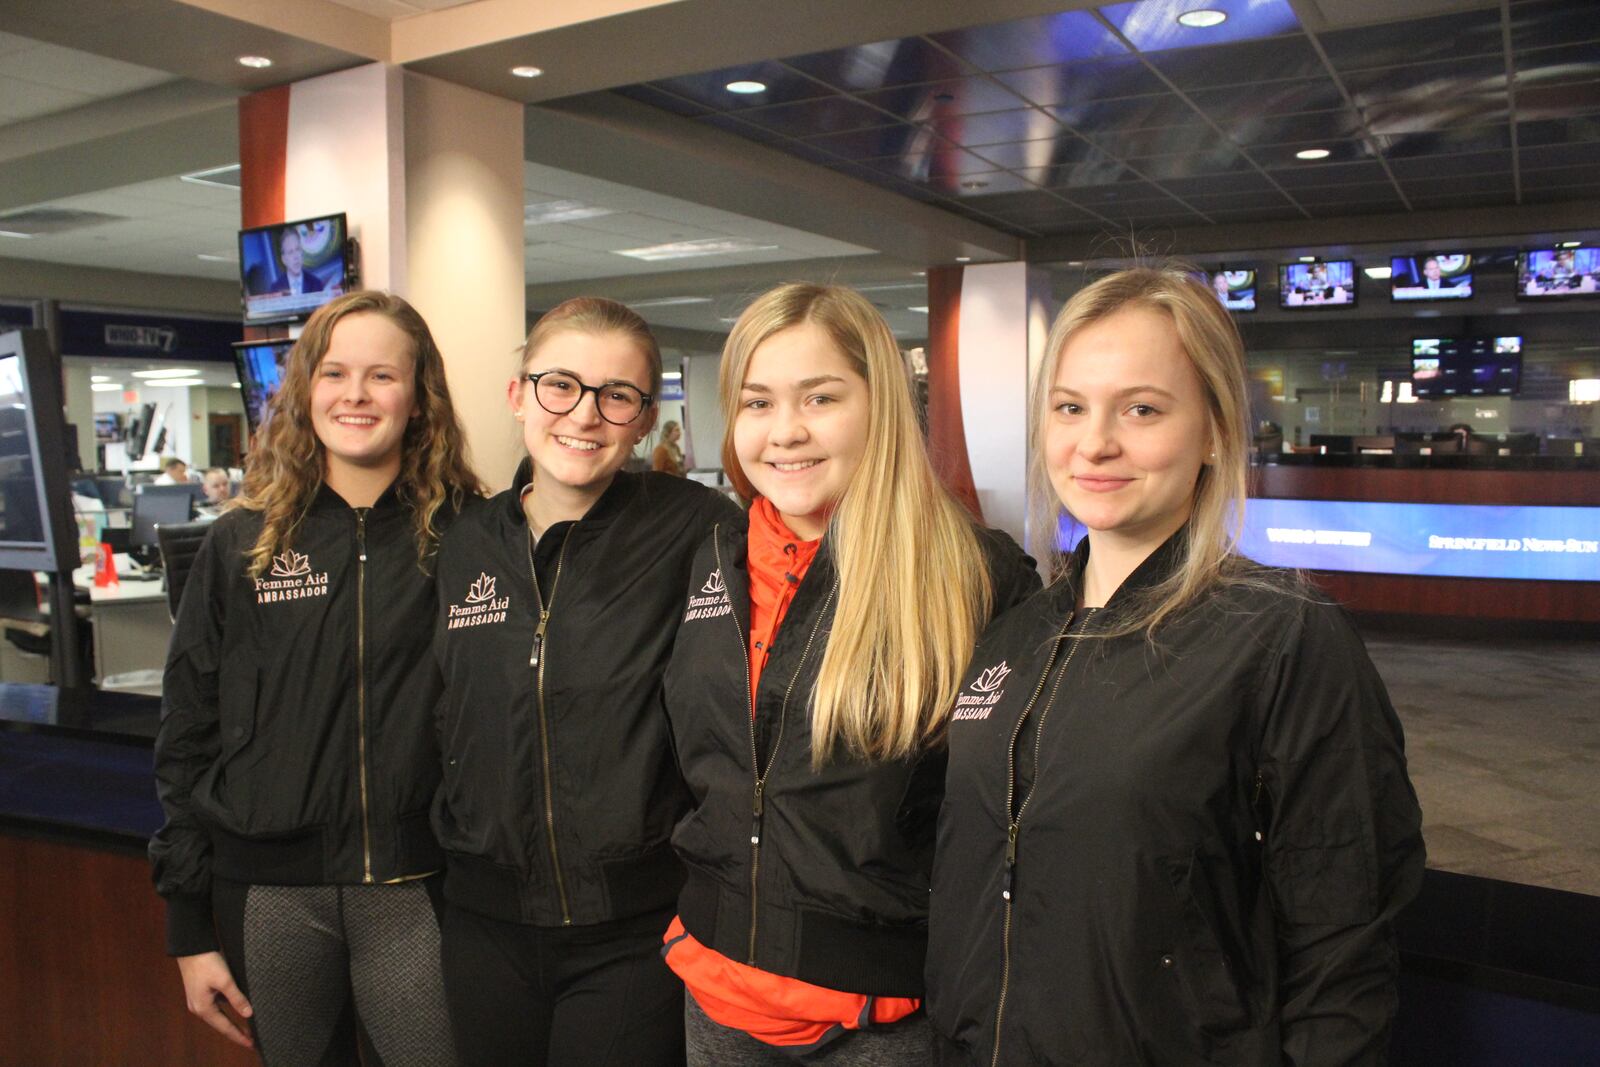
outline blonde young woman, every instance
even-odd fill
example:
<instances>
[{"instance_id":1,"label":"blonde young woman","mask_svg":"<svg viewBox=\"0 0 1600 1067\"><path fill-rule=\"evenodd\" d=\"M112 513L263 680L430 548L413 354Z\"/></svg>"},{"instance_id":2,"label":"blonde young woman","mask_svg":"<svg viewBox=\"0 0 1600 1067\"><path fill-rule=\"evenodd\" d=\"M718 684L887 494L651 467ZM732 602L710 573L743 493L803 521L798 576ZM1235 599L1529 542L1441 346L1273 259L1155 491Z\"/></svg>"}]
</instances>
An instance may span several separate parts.
<instances>
[{"instance_id":1,"label":"blonde young woman","mask_svg":"<svg viewBox=\"0 0 1600 1067\"><path fill-rule=\"evenodd\" d=\"M463 1061L477 1067L672 1067L683 1062L682 990L660 958L659 942L683 875L668 838L686 803L659 703L660 680L682 615L681 595L696 547L715 524L738 515L734 504L716 490L662 473L628 473L623 466L654 421L662 367L657 343L640 316L615 301L579 296L546 312L528 336L507 391L508 420L520 433L529 461L510 489L463 514L441 545L435 650L447 678L438 716L446 773L434 821L448 858L443 953L448 1001Z\"/></svg>"},{"instance_id":2,"label":"blonde young woman","mask_svg":"<svg viewBox=\"0 0 1600 1067\"><path fill-rule=\"evenodd\" d=\"M1034 403L1037 529L1055 531L1065 512L1088 533L1069 558L1054 560L1056 580L985 633L951 718L948 793L939 824L928 973L930 1018L959 1051L954 1061L977 1065L1116 1064L1381 1065L1395 1003L1396 953L1391 920L1419 888L1423 865L1419 807L1406 775L1400 725L1349 618L1289 577L1266 570L1237 555L1250 437L1242 345L1230 317L1204 285L1182 269L1136 269L1105 277L1071 298L1052 329Z\"/></svg>"},{"instance_id":3,"label":"blonde young woman","mask_svg":"<svg viewBox=\"0 0 1600 1067\"><path fill-rule=\"evenodd\" d=\"M237 500L215 521L194 563L171 637L155 757L158 792L168 819L150 845L157 891L167 899L168 951L177 958L190 1010L239 1045L255 1045L269 1066L354 1063L359 1039L364 1063L446 1065L454 1062L440 976L437 877L444 859L428 825L428 808L441 774L431 715L441 687L420 619L434 612L433 559L441 531L479 487L465 460L440 354L423 319L403 300L382 292L355 292L335 299L314 314L292 350Z\"/></svg>"},{"instance_id":4,"label":"blonde young woman","mask_svg":"<svg viewBox=\"0 0 1600 1067\"><path fill-rule=\"evenodd\" d=\"M689 875L666 939L667 962L686 984L687 1059L697 1065L809 1062L925 1065L932 1039L920 1009L933 824L942 793L944 719L974 641L989 616L1038 586L1031 563L1006 536L979 528L934 478L919 431L905 369L891 331L870 303L849 289L791 283L757 298L731 330L721 366L725 467L751 511L720 524L696 556L664 692L677 751L695 806L673 835Z\"/></svg>"}]
</instances>

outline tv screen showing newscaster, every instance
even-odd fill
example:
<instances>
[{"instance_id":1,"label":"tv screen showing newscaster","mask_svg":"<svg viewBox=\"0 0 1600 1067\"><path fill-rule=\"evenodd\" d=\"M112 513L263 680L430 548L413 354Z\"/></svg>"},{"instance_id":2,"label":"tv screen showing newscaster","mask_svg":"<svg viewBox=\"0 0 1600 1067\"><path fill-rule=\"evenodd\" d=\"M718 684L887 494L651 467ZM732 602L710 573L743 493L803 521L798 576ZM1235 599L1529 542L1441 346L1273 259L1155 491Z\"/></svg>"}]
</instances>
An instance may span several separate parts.
<instances>
[{"instance_id":1,"label":"tv screen showing newscaster","mask_svg":"<svg viewBox=\"0 0 1600 1067\"><path fill-rule=\"evenodd\" d=\"M1416 256L1395 256L1391 258L1391 298L1395 301L1425 301L1469 299L1473 294L1472 257L1463 253L1430 253Z\"/></svg>"},{"instance_id":2,"label":"tv screen showing newscaster","mask_svg":"<svg viewBox=\"0 0 1600 1067\"><path fill-rule=\"evenodd\" d=\"M245 230L238 233L245 322L281 321L307 317L312 311L351 288L351 265L346 262L346 217L341 214Z\"/></svg>"},{"instance_id":3,"label":"tv screen showing newscaster","mask_svg":"<svg viewBox=\"0 0 1600 1067\"><path fill-rule=\"evenodd\" d=\"M1518 256L1518 275L1517 296L1522 299L1559 299L1600 295L1600 248L1561 248L1521 252Z\"/></svg>"},{"instance_id":4,"label":"tv screen showing newscaster","mask_svg":"<svg viewBox=\"0 0 1600 1067\"><path fill-rule=\"evenodd\" d=\"M1229 310L1251 312L1256 311L1256 283L1254 270L1221 269L1208 272L1207 279L1219 301Z\"/></svg>"},{"instance_id":5,"label":"tv screen showing newscaster","mask_svg":"<svg viewBox=\"0 0 1600 1067\"><path fill-rule=\"evenodd\" d=\"M1353 306L1356 302L1356 285L1353 260L1331 260L1307 263L1279 264L1280 306L1286 308Z\"/></svg>"}]
</instances>

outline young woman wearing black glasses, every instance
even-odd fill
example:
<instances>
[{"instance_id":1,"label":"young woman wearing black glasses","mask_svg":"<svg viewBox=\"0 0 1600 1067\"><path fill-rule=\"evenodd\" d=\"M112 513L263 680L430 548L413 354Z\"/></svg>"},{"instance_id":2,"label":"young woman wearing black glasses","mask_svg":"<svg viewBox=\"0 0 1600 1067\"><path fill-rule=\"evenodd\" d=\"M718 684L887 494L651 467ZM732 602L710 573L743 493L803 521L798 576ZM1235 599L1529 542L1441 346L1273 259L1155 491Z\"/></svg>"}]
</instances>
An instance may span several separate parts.
<instances>
[{"instance_id":1,"label":"young woman wearing black glasses","mask_svg":"<svg viewBox=\"0 0 1600 1067\"><path fill-rule=\"evenodd\" d=\"M464 514L440 546L435 650L447 683L437 720L445 767L433 825L448 855L443 950L447 997L463 1062L479 1064L667 1065L683 1062L681 986L659 958L660 936L670 920L682 875L668 838L686 802L658 698L660 680L682 613L694 547L737 509L725 496L691 481L621 468L655 422L662 371L658 346L642 318L615 301L576 297L545 314L528 337L507 396L530 458L512 488Z\"/></svg>"}]
</instances>

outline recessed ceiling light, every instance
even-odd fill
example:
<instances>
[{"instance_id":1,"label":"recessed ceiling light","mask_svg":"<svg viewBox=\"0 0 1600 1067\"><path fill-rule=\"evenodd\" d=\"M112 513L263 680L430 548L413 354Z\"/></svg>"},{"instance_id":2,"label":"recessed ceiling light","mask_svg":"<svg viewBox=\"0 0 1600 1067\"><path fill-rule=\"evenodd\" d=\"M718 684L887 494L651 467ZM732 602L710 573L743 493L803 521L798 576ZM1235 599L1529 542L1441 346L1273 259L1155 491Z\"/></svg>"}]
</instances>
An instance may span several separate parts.
<instances>
[{"instance_id":1,"label":"recessed ceiling light","mask_svg":"<svg viewBox=\"0 0 1600 1067\"><path fill-rule=\"evenodd\" d=\"M584 219L606 216L615 213L613 209L588 204L572 199L557 200L526 204L524 210L524 218L525 226L532 226L576 221Z\"/></svg>"},{"instance_id":2,"label":"recessed ceiling light","mask_svg":"<svg viewBox=\"0 0 1600 1067\"><path fill-rule=\"evenodd\" d=\"M1303 160L1309 161L1325 159L1331 155L1330 150L1323 148L1311 148L1296 152L1296 158Z\"/></svg>"},{"instance_id":3,"label":"recessed ceiling light","mask_svg":"<svg viewBox=\"0 0 1600 1067\"><path fill-rule=\"evenodd\" d=\"M0 229L0 237L6 237L22 239L31 239L35 236L34 234Z\"/></svg>"},{"instance_id":4,"label":"recessed ceiling light","mask_svg":"<svg viewBox=\"0 0 1600 1067\"><path fill-rule=\"evenodd\" d=\"M253 69L264 69L272 66L273 62L270 58L258 55L244 55L238 57L237 62L241 65Z\"/></svg>"},{"instance_id":5,"label":"recessed ceiling light","mask_svg":"<svg viewBox=\"0 0 1600 1067\"><path fill-rule=\"evenodd\" d=\"M149 370L133 372L133 376L142 379L171 379L192 377L200 373L196 368L169 368L167 369Z\"/></svg>"},{"instance_id":6,"label":"recessed ceiling light","mask_svg":"<svg viewBox=\"0 0 1600 1067\"><path fill-rule=\"evenodd\" d=\"M205 385L204 378L189 377L187 378L170 378L155 380L147 380L143 384L148 387L188 387Z\"/></svg>"},{"instance_id":7,"label":"recessed ceiling light","mask_svg":"<svg viewBox=\"0 0 1600 1067\"><path fill-rule=\"evenodd\" d=\"M1363 273L1370 278L1374 280L1382 280L1391 278L1392 274L1392 268L1388 266L1375 266L1363 268Z\"/></svg>"},{"instance_id":8,"label":"recessed ceiling light","mask_svg":"<svg viewBox=\"0 0 1600 1067\"><path fill-rule=\"evenodd\" d=\"M1067 261L1067 266L1083 266L1085 261L1078 260Z\"/></svg>"},{"instance_id":9,"label":"recessed ceiling light","mask_svg":"<svg viewBox=\"0 0 1600 1067\"><path fill-rule=\"evenodd\" d=\"M90 385L91 391L96 392L120 392L124 388L122 384L113 382L97 382Z\"/></svg>"},{"instance_id":10,"label":"recessed ceiling light","mask_svg":"<svg viewBox=\"0 0 1600 1067\"><path fill-rule=\"evenodd\" d=\"M927 272L924 270L913 271L913 275L917 277L926 277Z\"/></svg>"},{"instance_id":11,"label":"recessed ceiling light","mask_svg":"<svg viewBox=\"0 0 1600 1067\"><path fill-rule=\"evenodd\" d=\"M100 375L91 375L90 382L103 383L112 381L111 377L104 375Z\"/></svg>"},{"instance_id":12,"label":"recessed ceiling light","mask_svg":"<svg viewBox=\"0 0 1600 1067\"><path fill-rule=\"evenodd\" d=\"M1316 256L1300 256L1298 261L1305 263L1311 263L1316 262Z\"/></svg>"},{"instance_id":13,"label":"recessed ceiling light","mask_svg":"<svg viewBox=\"0 0 1600 1067\"><path fill-rule=\"evenodd\" d=\"M201 261L212 262L237 262L238 258L236 254L224 253L200 253L195 257Z\"/></svg>"},{"instance_id":14,"label":"recessed ceiling light","mask_svg":"<svg viewBox=\"0 0 1600 1067\"><path fill-rule=\"evenodd\" d=\"M623 250L613 250L616 254L645 261L657 261L715 255L724 255L777 249L778 245L757 243L746 239L734 239L714 238L674 242Z\"/></svg>"},{"instance_id":15,"label":"recessed ceiling light","mask_svg":"<svg viewBox=\"0 0 1600 1067\"><path fill-rule=\"evenodd\" d=\"M1560 243L1559 247L1564 248L1576 248L1581 247L1581 241L1567 241Z\"/></svg>"},{"instance_id":16,"label":"recessed ceiling light","mask_svg":"<svg viewBox=\"0 0 1600 1067\"><path fill-rule=\"evenodd\" d=\"M235 389L242 389L242 384L236 381L229 384Z\"/></svg>"},{"instance_id":17,"label":"recessed ceiling light","mask_svg":"<svg viewBox=\"0 0 1600 1067\"><path fill-rule=\"evenodd\" d=\"M923 314L925 315L929 313L929 308L926 306L912 306L905 309L910 312Z\"/></svg>"},{"instance_id":18,"label":"recessed ceiling light","mask_svg":"<svg viewBox=\"0 0 1600 1067\"><path fill-rule=\"evenodd\" d=\"M736 80L726 84L725 89L732 93L744 95L757 94L767 91L767 85L763 82L752 80Z\"/></svg>"},{"instance_id":19,"label":"recessed ceiling light","mask_svg":"<svg viewBox=\"0 0 1600 1067\"><path fill-rule=\"evenodd\" d=\"M519 65L510 69L510 73L514 76L521 78L528 79L537 78L543 74L543 69L536 66L526 65Z\"/></svg>"},{"instance_id":20,"label":"recessed ceiling light","mask_svg":"<svg viewBox=\"0 0 1600 1067\"><path fill-rule=\"evenodd\" d=\"M959 256L954 258L956 263L971 263L971 256Z\"/></svg>"},{"instance_id":21,"label":"recessed ceiling light","mask_svg":"<svg viewBox=\"0 0 1600 1067\"><path fill-rule=\"evenodd\" d=\"M1195 9L1178 15L1177 20L1181 25L1191 28L1209 28L1220 24L1226 21L1228 17L1225 11L1213 9Z\"/></svg>"},{"instance_id":22,"label":"recessed ceiling light","mask_svg":"<svg viewBox=\"0 0 1600 1067\"><path fill-rule=\"evenodd\" d=\"M961 182L961 188L969 190L976 190L988 187L989 183L987 180L968 180Z\"/></svg>"}]
</instances>

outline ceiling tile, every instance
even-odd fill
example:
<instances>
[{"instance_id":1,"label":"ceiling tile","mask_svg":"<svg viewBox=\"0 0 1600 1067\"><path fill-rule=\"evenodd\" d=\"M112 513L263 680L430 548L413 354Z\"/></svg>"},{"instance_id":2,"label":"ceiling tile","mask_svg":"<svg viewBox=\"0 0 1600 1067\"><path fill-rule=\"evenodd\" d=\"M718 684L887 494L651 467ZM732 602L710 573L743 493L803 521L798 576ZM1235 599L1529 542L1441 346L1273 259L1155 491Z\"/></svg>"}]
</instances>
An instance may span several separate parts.
<instances>
[{"instance_id":1,"label":"ceiling tile","mask_svg":"<svg viewBox=\"0 0 1600 1067\"><path fill-rule=\"evenodd\" d=\"M1524 188L1522 201L1529 203L1584 202L1592 204L1594 193L1594 186L1586 186L1551 188Z\"/></svg>"},{"instance_id":2,"label":"ceiling tile","mask_svg":"<svg viewBox=\"0 0 1600 1067\"><path fill-rule=\"evenodd\" d=\"M1209 89L1186 90L1186 94L1205 113L1218 120L1226 120L1330 110L1345 107L1345 98L1332 78L1324 77L1236 85Z\"/></svg>"},{"instance_id":3,"label":"ceiling tile","mask_svg":"<svg viewBox=\"0 0 1600 1067\"><path fill-rule=\"evenodd\" d=\"M1027 108L1018 110L929 120L926 125L942 135L958 143L971 147L1012 142L1036 140L1049 137L1073 139L1073 135L1050 115L1037 109Z\"/></svg>"},{"instance_id":4,"label":"ceiling tile","mask_svg":"<svg viewBox=\"0 0 1600 1067\"><path fill-rule=\"evenodd\" d=\"M1122 162L1108 158L1091 158L1083 161L1045 169L1042 173L1036 173L1032 170L1021 172L1042 186L1061 190L1076 200L1075 189L1079 187L1098 187L1116 183L1136 183L1147 185L1142 178L1135 174Z\"/></svg>"},{"instance_id":5,"label":"ceiling tile","mask_svg":"<svg viewBox=\"0 0 1600 1067\"><path fill-rule=\"evenodd\" d=\"M1534 147L1600 141L1600 114L1571 119L1530 122L1519 122L1517 127L1519 146Z\"/></svg>"},{"instance_id":6,"label":"ceiling tile","mask_svg":"<svg viewBox=\"0 0 1600 1067\"><path fill-rule=\"evenodd\" d=\"M927 130L904 123L895 124L809 138L801 143L849 159L872 158L925 150L932 137Z\"/></svg>"},{"instance_id":7,"label":"ceiling tile","mask_svg":"<svg viewBox=\"0 0 1600 1067\"><path fill-rule=\"evenodd\" d=\"M1540 2L1513 4L1509 10L1512 48L1518 51L1529 49L1568 45L1574 42L1600 39L1600 24L1592 7L1569 0L1540 0Z\"/></svg>"},{"instance_id":8,"label":"ceiling tile","mask_svg":"<svg viewBox=\"0 0 1600 1067\"><path fill-rule=\"evenodd\" d=\"M1345 184L1324 187L1295 189L1295 199L1314 213L1330 204L1343 205L1389 205L1398 210L1402 208L1399 192L1392 183L1386 181L1375 183Z\"/></svg>"},{"instance_id":9,"label":"ceiling tile","mask_svg":"<svg viewBox=\"0 0 1600 1067\"><path fill-rule=\"evenodd\" d=\"M743 120L798 139L823 134L882 125L891 118L878 109L856 101L838 96L791 104L785 104L739 113Z\"/></svg>"},{"instance_id":10,"label":"ceiling tile","mask_svg":"<svg viewBox=\"0 0 1600 1067\"><path fill-rule=\"evenodd\" d=\"M709 72L659 80L648 84L659 89L719 111L736 110L812 99L832 95L832 90L777 63L766 62L726 68ZM765 84L766 91L753 94L732 93L725 87L730 83L744 80Z\"/></svg>"},{"instance_id":11,"label":"ceiling tile","mask_svg":"<svg viewBox=\"0 0 1600 1067\"><path fill-rule=\"evenodd\" d=\"M1269 170L1283 168L1316 170L1339 164L1359 164L1371 159L1371 151L1364 140L1348 140L1340 141L1324 140L1313 142L1253 146L1248 149L1250 155L1261 166ZM1321 161L1304 161L1297 158L1297 152L1316 149L1327 150L1330 154Z\"/></svg>"},{"instance_id":12,"label":"ceiling tile","mask_svg":"<svg viewBox=\"0 0 1600 1067\"><path fill-rule=\"evenodd\" d=\"M1059 136L1012 143L980 146L973 149L976 154L1003 168L1042 168L1082 161L1091 157L1102 158L1106 157L1086 141L1062 130Z\"/></svg>"},{"instance_id":13,"label":"ceiling tile","mask_svg":"<svg viewBox=\"0 0 1600 1067\"><path fill-rule=\"evenodd\" d=\"M1130 165L1148 178L1161 182L1165 187L1168 180L1178 180L1214 174L1216 183L1223 186L1230 185L1233 175L1238 172L1254 171L1255 165L1244 155L1228 147L1216 146L1206 150L1180 155L1128 160Z\"/></svg>"},{"instance_id":14,"label":"ceiling tile","mask_svg":"<svg viewBox=\"0 0 1600 1067\"><path fill-rule=\"evenodd\" d=\"M984 70L997 71L1049 65L1126 53L1126 48L1088 12L1072 11L1053 15L980 26L932 35L933 40Z\"/></svg>"},{"instance_id":15,"label":"ceiling tile","mask_svg":"<svg viewBox=\"0 0 1600 1067\"><path fill-rule=\"evenodd\" d=\"M1294 206L1284 197L1277 193L1230 191L1225 183L1216 183L1209 193L1184 197L1184 201L1193 208L1207 214L1217 211L1240 211L1252 208L1281 208Z\"/></svg>"},{"instance_id":16,"label":"ceiling tile","mask_svg":"<svg viewBox=\"0 0 1600 1067\"><path fill-rule=\"evenodd\" d=\"M972 73L971 67L923 39L913 37L877 42L785 59L785 64L846 91L868 91L900 85L928 82Z\"/></svg>"},{"instance_id":17,"label":"ceiling tile","mask_svg":"<svg viewBox=\"0 0 1600 1067\"><path fill-rule=\"evenodd\" d=\"M1503 56L1491 55L1440 62L1424 63L1347 73L1342 78L1357 106L1397 99L1424 102L1434 98L1462 93L1486 93L1503 91L1506 83L1506 70Z\"/></svg>"},{"instance_id":18,"label":"ceiling tile","mask_svg":"<svg viewBox=\"0 0 1600 1067\"><path fill-rule=\"evenodd\" d=\"M1042 106L1072 105L1103 98L1154 94L1166 91L1165 83L1136 56L1124 55L1085 61L1005 72L994 75L998 80L1034 104Z\"/></svg>"},{"instance_id":19,"label":"ceiling tile","mask_svg":"<svg viewBox=\"0 0 1600 1067\"><path fill-rule=\"evenodd\" d=\"M1228 19L1219 25L1203 28L1185 26L1177 20L1179 15L1202 5L1193 0L1134 0L1100 7L1100 12L1140 50L1145 52L1196 47L1214 47L1226 43L1276 36L1299 31L1299 20L1287 0L1205 0L1204 7L1224 13Z\"/></svg>"},{"instance_id":20,"label":"ceiling tile","mask_svg":"<svg viewBox=\"0 0 1600 1067\"><path fill-rule=\"evenodd\" d=\"M1498 8L1487 8L1476 11L1459 11L1442 16L1385 23L1380 25L1321 33L1318 38L1335 69L1344 72L1442 59L1454 61L1470 56L1489 56L1503 64L1502 28Z\"/></svg>"},{"instance_id":21,"label":"ceiling tile","mask_svg":"<svg viewBox=\"0 0 1600 1067\"><path fill-rule=\"evenodd\" d=\"M1267 207L1237 211L1214 210L1205 212L1215 224L1277 221L1300 221L1307 217L1305 213L1293 207Z\"/></svg>"},{"instance_id":22,"label":"ceiling tile","mask_svg":"<svg viewBox=\"0 0 1600 1067\"><path fill-rule=\"evenodd\" d=\"M1525 82L1519 77L1515 89L1517 111L1522 121L1539 120L1581 114L1600 112L1600 77L1561 84L1537 84Z\"/></svg>"},{"instance_id":23,"label":"ceiling tile","mask_svg":"<svg viewBox=\"0 0 1600 1067\"><path fill-rule=\"evenodd\" d=\"M646 84L621 87L613 91L619 95L681 115L694 116L705 114L713 110L702 105Z\"/></svg>"},{"instance_id":24,"label":"ceiling tile","mask_svg":"<svg viewBox=\"0 0 1600 1067\"><path fill-rule=\"evenodd\" d=\"M1388 159L1420 156L1502 151L1509 150L1511 145L1510 128L1507 124L1481 127L1454 127L1440 130L1374 135L1374 142Z\"/></svg>"},{"instance_id":25,"label":"ceiling tile","mask_svg":"<svg viewBox=\"0 0 1600 1067\"><path fill-rule=\"evenodd\" d=\"M995 167L990 162L963 150L946 145L918 154L862 161L861 165L871 170L882 172L903 180L922 182L930 179L992 171Z\"/></svg>"},{"instance_id":26,"label":"ceiling tile","mask_svg":"<svg viewBox=\"0 0 1600 1067\"><path fill-rule=\"evenodd\" d=\"M1224 191L1229 194L1253 194L1267 203L1280 200L1280 195L1275 186L1263 175L1255 171L1242 171L1228 174L1224 180L1214 176L1162 179L1160 183L1162 187L1186 199L1216 194Z\"/></svg>"},{"instance_id":27,"label":"ceiling tile","mask_svg":"<svg viewBox=\"0 0 1600 1067\"><path fill-rule=\"evenodd\" d=\"M1298 190L1338 184L1350 184L1375 183L1385 181L1387 176L1378 162L1352 162L1328 165L1303 163L1296 166L1279 169L1269 168L1268 172L1272 178L1298 198Z\"/></svg>"},{"instance_id":28,"label":"ceiling tile","mask_svg":"<svg viewBox=\"0 0 1600 1067\"><path fill-rule=\"evenodd\" d=\"M1027 102L998 83L983 76L971 76L964 78L857 94L861 99L903 118L914 121L921 121L1022 108Z\"/></svg>"},{"instance_id":29,"label":"ceiling tile","mask_svg":"<svg viewBox=\"0 0 1600 1067\"><path fill-rule=\"evenodd\" d=\"M1496 207L1506 205L1508 201L1503 193L1476 193L1469 191L1457 191L1445 194L1409 195L1414 210L1457 210L1476 207Z\"/></svg>"},{"instance_id":30,"label":"ceiling tile","mask_svg":"<svg viewBox=\"0 0 1600 1067\"><path fill-rule=\"evenodd\" d=\"M942 178L932 179L930 183L947 196L969 202L974 207L985 210L987 198L997 194L1008 194L1036 189L1034 184L1009 171L986 171Z\"/></svg>"},{"instance_id":31,"label":"ceiling tile","mask_svg":"<svg viewBox=\"0 0 1600 1067\"><path fill-rule=\"evenodd\" d=\"M1509 203L1514 191L1513 175L1508 171L1472 174L1454 174L1422 178L1407 178L1401 180L1402 187L1409 198L1439 199L1452 193L1491 194L1502 198L1502 202ZM1436 167L1434 175L1440 174Z\"/></svg>"},{"instance_id":32,"label":"ceiling tile","mask_svg":"<svg viewBox=\"0 0 1600 1067\"><path fill-rule=\"evenodd\" d=\"M1536 169L1583 165L1600 162L1600 143L1588 142L1559 145L1538 146L1519 150L1520 165L1525 168Z\"/></svg>"},{"instance_id":33,"label":"ceiling tile","mask_svg":"<svg viewBox=\"0 0 1600 1067\"><path fill-rule=\"evenodd\" d=\"M1560 84L1593 79L1600 75L1600 51L1595 42L1590 41L1530 52L1517 52L1512 56L1519 86Z\"/></svg>"},{"instance_id":34,"label":"ceiling tile","mask_svg":"<svg viewBox=\"0 0 1600 1067\"><path fill-rule=\"evenodd\" d=\"M1193 122L1187 125L1141 129L1096 131L1088 135L1092 142L1109 153L1123 158L1161 156L1203 152L1220 147L1233 151L1233 146L1221 138L1205 123Z\"/></svg>"},{"instance_id":35,"label":"ceiling tile","mask_svg":"<svg viewBox=\"0 0 1600 1067\"><path fill-rule=\"evenodd\" d=\"M1245 146L1290 144L1315 140L1344 140L1359 137L1361 133L1359 116L1347 109L1283 116L1261 116L1220 123L1225 131L1235 142Z\"/></svg>"},{"instance_id":36,"label":"ceiling tile","mask_svg":"<svg viewBox=\"0 0 1600 1067\"><path fill-rule=\"evenodd\" d=\"M1282 79L1300 79L1323 76L1326 70L1316 52L1305 38L1297 36L1258 41L1245 42L1197 50L1191 49L1149 53L1147 58L1177 86L1184 91Z\"/></svg>"},{"instance_id":37,"label":"ceiling tile","mask_svg":"<svg viewBox=\"0 0 1600 1067\"><path fill-rule=\"evenodd\" d=\"M1488 173L1511 172L1512 162L1509 151L1467 153L1452 155L1444 158L1432 157L1400 157L1389 160L1390 170L1402 181L1440 177L1441 169L1454 176Z\"/></svg>"},{"instance_id":38,"label":"ceiling tile","mask_svg":"<svg viewBox=\"0 0 1600 1067\"><path fill-rule=\"evenodd\" d=\"M1477 127L1508 122L1510 117L1510 97L1503 93L1474 94L1462 93L1437 97L1421 95L1411 100L1395 100L1363 106L1361 110L1369 130L1377 135L1424 133L1451 127Z\"/></svg>"},{"instance_id":39,"label":"ceiling tile","mask_svg":"<svg viewBox=\"0 0 1600 1067\"><path fill-rule=\"evenodd\" d=\"M1087 134L1110 129L1123 129L1181 125L1198 121L1195 111L1178 96L1171 94L1093 101L1067 107L1050 108L1050 113L1067 125Z\"/></svg>"},{"instance_id":40,"label":"ceiling tile","mask_svg":"<svg viewBox=\"0 0 1600 1067\"><path fill-rule=\"evenodd\" d=\"M0 77L11 77L42 85L98 97L117 95L175 80L172 74L76 50L37 42L33 47L0 54Z\"/></svg>"}]
</instances>

